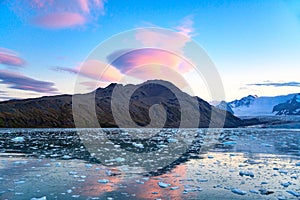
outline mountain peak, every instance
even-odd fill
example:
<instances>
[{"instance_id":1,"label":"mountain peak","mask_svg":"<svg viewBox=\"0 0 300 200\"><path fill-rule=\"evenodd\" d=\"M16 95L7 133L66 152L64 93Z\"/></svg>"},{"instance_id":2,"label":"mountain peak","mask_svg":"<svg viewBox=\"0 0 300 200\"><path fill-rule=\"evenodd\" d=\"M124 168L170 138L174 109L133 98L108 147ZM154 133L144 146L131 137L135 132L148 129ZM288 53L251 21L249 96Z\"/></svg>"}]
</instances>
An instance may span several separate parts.
<instances>
[{"instance_id":1,"label":"mountain peak","mask_svg":"<svg viewBox=\"0 0 300 200\"><path fill-rule=\"evenodd\" d=\"M76 103L75 108L81 109L78 113L74 112L72 102L78 95L70 96L72 95L44 97L27 100L22 100L14 102L3 102L0 106L0 127L42 127L53 128L51 127L71 128L75 127L74 119L80 120L78 125L76 120L76 127L89 128L101 126L102 127L120 127L115 119L126 121L120 126L123 128L132 128L137 126L142 127L147 127L151 122L151 127L161 127L160 124L167 128L180 128L183 121L184 127L195 128L193 122L197 116L192 113L199 113L196 126L201 128L214 127L236 127L245 124L242 120L229 113L211 106L206 102L198 97L193 97L182 91L173 84L167 81L159 80L151 80L137 85L130 84L126 85L112 83L104 88L97 88L95 96L90 93L80 95L80 101ZM157 105L164 109L155 110L155 118L158 124L152 124L151 113L151 107ZM92 112L96 112L94 116L88 108L90 108L91 98L95 98L95 103ZM112 95L116 95L115 102L115 107L112 107ZM185 119L181 119L183 110L190 115L185 115ZM128 107L130 116L125 117L124 112L128 114ZM93 118L96 114L98 121ZM129 106L128 103L128 96L129 98Z\"/></svg>"}]
</instances>

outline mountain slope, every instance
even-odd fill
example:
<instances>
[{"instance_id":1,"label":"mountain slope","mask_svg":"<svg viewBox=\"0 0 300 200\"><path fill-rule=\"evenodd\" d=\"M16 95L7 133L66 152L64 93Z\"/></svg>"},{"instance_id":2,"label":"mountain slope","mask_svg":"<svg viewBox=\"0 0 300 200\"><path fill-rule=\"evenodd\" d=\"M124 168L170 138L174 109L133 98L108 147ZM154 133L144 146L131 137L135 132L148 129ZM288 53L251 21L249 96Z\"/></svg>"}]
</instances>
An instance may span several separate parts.
<instances>
[{"instance_id":1,"label":"mountain slope","mask_svg":"<svg viewBox=\"0 0 300 200\"><path fill-rule=\"evenodd\" d=\"M235 127L244 125L244 122L230 113L216 108L212 106L200 98L195 98L198 105L191 110L191 106L184 106L181 111L179 99L186 105L191 105L190 101L192 97L181 91L171 83L164 81L155 80L146 82L138 85L128 85L112 84L104 88L100 88L91 93L83 94L76 94L82 100L74 106L81 107L81 112L73 115L72 104L72 95L63 95L21 100L13 100L0 103L0 127L75 127L74 118L80 119L79 127L97 127L99 121L101 127L118 127L118 123L114 120L121 116L125 121L127 126L131 127L130 121L134 121L134 125L145 126L151 123L151 115L156 119L162 119L165 112L166 114L166 120L162 127L179 127L182 120L189 121L196 117L192 113L199 109L200 115L198 127L227 127ZM126 111L126 95L131 92L132 94L129 103L129 107L130 119L120 115L116 117L112 113L123 113ZM92 114L88 108L91 101L95 101L95 110L98 121L97 123L93 123L91 118ZM115 90L121 91L113 98L119 99L115 105L114 112L112 110L112 95ZM181 112L191 113L186 119L181 119ZM159 105L161 109L151 110L150 107L154 105ZM168 88L172 88L171 92ZM175 96L172 91L175 91Z\"/></svg>"}]
</instances>

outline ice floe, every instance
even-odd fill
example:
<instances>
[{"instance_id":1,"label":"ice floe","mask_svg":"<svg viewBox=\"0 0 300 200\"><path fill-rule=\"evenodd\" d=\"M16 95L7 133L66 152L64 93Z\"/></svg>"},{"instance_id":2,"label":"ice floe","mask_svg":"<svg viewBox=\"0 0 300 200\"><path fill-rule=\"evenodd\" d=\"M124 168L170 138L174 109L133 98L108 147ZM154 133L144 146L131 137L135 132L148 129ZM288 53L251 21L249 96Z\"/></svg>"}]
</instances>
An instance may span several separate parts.
<instances>
[{"instance_id":1,"label":"ice floe","mask_svg":"<svg viewBox=\"0 0 300 200\"><path fill-rule=\"evenodd\" d=\"M235 189L231 189L231 193L232 192L239 195L245 195L248 193L246 191L234 188Z\"/></svg>"},{"instance_id":2,"label":"ice floe","mask_svg":"<svg viewBox=\"0 0 300 200\"><path fill-rule=\"evenodd\" d=\"M158 185L162 188L166 188L172 185L167 183L162 182L158 182Z\"/></svg>"}]
</instances>

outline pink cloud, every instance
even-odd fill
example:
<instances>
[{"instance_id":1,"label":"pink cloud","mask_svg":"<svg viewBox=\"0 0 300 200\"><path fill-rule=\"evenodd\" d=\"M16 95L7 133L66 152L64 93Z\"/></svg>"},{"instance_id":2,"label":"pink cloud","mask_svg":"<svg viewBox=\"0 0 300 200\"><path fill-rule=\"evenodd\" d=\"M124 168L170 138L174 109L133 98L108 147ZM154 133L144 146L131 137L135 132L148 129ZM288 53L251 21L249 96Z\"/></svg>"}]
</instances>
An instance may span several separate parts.
<instances>
[{"instance_id":1,"label":"pink cloud","mask_svg":"<svg viewBox=\"0 0 300 200\"><path fill-rule=\"evenodd\" d=\"M166 49L173 52L183 54L183 49L186 44L191 41L191 37L193 36L194 30L193 26L194 24L192 17L193 16L188 16L184 18L183 18L179 24L179 25L175 27L176 32L171 32L162 30L160 31L156 29L138 29L136 34L135 36L136 40L140 42L145 46L150 47L154 47L164 49Z\"/></svg>"},{"instance_id":2,"label":"pink cloud","mask_svg":"<svg viewBox=\"0 0 300 200\"><path fill-rule=\"evenodd\" d=\"M57 67L53 70L61 71L65 71L76 74L95 80L103 82L117 82L121 80L123 76L121 72L116 68L110 65L97 60L87 60L87 61L81 64L81 65L74 68L58 67Z\"/></svg>"},{"instance_id":3,"label":"pink cloud","mask_svg":"<svg viewBox=\"0 0 300 200\"><path fill-rule=\"evenodd\" d=\"M58 29L63 28L76 26L81 25L83 25L86 21L85 17L77 13L64 12L62 13L53 13L38 17L33 20L36 25L48 28Z\"/></svg>"},{"instance_id":4,"label":"pink cloud","mask_svg":"<svg viewBox=\"0 0 300 200\"><path fill-rule=\"evenodd\" d=\"M83 81L85 82L81 82L80 84L86 86L88 90L94 90L100 87L106 87L109 83L100 82L94 81Z\"/></svg>"},{"instance_id":5,"label":"pink cloud","mask_svg":"<svg viewBox=\"0 0 300 200\"><path fill-rule=\"evenodd\" d=\"M85 25L98 19L99 16L104 14L104 6L105 0L74 0L70 1L56 0L27 0L25 1L14 1L10 3L13 10L19 17L24 18L32 23L37 26L42 27L54 29L59 29L72 27ZM28 12L29 9L32 12Z\"/></svg>"},{"instance_id":6,"label":"pink cloud","mask_svg":"<svg viewBox=\"0 0 300 200\"><path fill-rule=\"evenodd\" d=\"M194 27L193 29L194 22L192 18L192 16L188 16L184 18L180 21L182 22L177 26L174 28L184 35L188 37L192 37L192 35L194 32Z\"/></svg>"},{"instance_id":7,"label":"pink cloud","mask_svg":"<svg viewBox=\"0 0 300 200\"><path fill-rule=\"evenodd\" d=\"M3 64L9 66L18 67L22 67L24 66L26 62L21 58L14 52L10 50L4 48L0 48L0 64Z\"/></svg>"},{"instance_id":8,"label":"pink cloud","mask_svg":"<svg viewBox=\"0 0 300 200\"><path fill-rule=\"evenodd\" d=\"M120 55L116 60L112 61L112 65L118 68L121 72L126 74L128 70L129 71L135 68L137 68L143 66L147 66L150 68L153 66L160 66L164 68L166 67L178 72L179 73L185 73L193 69L193 66L187 61L179 54L175 54L175 53L160 49L151 48L147 48L145 49L139 49L130 51L127 53Z\"/></svg>"},{"instance_id":9,"label":"pink cloud","mask_svg":"<svg viewBox=\"0 0 300 200\"><path fill-rule=\"evenodd\" d=\"M78 0L78 3L82 10L83 11L88 13L89 11L90 13L89 4L89 0Z\"/></svg>"}]
</instances>

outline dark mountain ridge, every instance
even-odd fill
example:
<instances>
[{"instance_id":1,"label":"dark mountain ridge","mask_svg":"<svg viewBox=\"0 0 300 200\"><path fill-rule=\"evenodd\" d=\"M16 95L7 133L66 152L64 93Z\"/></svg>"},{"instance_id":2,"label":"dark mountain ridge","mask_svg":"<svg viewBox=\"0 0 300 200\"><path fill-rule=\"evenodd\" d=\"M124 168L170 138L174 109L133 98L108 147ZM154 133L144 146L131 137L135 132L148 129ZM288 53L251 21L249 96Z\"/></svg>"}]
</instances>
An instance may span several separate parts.
<instances>
[{"instance_id":1,"label":"dark mountain ridge","mask_svg":"<svg viewBox=\"0 0 300 200\"><path fill-rule=\"evenodd\" d=\"M195 117L192 113L198 110L200 114L198 127L204 128L209 127L235 127L247 125L247 123L228 112L215 107L198 97L193 97L183 92L171 83L159 80L148 81L138 85L129 84L124 86L123 85L114 83L104 88L99 88L91 93L83 94L75 94L83 100L75 105L82 108L80 113L74 115L72 102L74 96L70 95L61 95L19 100L13 100L0 102L0 127L13 128L42 128L40 127L51 128L57 127L64 128L71 128L75 127L74 118L80 118L81 122L76 127L90 127L88 128L98 127L90 118L91 114L88 107L92 99L95 103L95 108L96 116L101 127L117 127L120 125L114 120L119 117L123 117L122 113L126 112L126 99L130 93L129 108L130 119L124 118L127 127L133 127L137 126L144 127L150 124L152 119L157 119L158 124L165 114L165 121L163 127L169 127L178 128L183 120L187 121L192 121ZM114 105L114 112L112 109L112 95L117 101ZM191 99L195 99L197 103L196 107L192 105ZM182 119L182 112L191 114ZM158 109L152 109L153 105L159 106ZM121 113L117 117L113 113ZM188 106L181 107L181 103ZM185 127L189 127L187 122ZM131 119L134 123L132 125Z\"/></svg>"}]
</instances>

